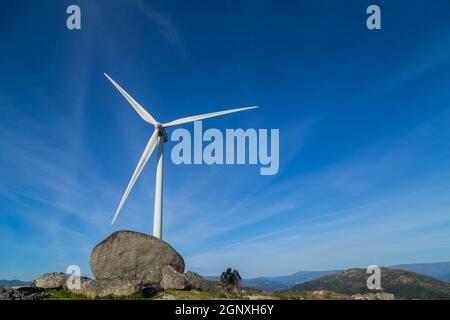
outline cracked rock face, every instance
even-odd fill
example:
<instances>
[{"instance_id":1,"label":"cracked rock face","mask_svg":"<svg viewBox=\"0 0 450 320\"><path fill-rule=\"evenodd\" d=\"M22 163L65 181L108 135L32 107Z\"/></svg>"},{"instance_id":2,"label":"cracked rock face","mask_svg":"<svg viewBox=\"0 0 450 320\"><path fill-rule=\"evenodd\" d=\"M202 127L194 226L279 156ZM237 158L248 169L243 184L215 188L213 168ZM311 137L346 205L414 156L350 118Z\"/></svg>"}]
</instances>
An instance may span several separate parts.
<instances>
[{"instance_id":1,"label":"cracked rock face","mask_svg":"<svg viewBox=\"0 0 450 320\"><path fill-rule=\"evenodd\" d=\"M71 290L73 292L82 294L90 298L104 297L117 296L128 296L140 292L140 287L138 283L130 282L125 280L117 279L101 279L97 280L93 280L86 282L82 285L80 289Z\"/></svg>"},{"instance_id":2,"label":"cracked rock face","mask_svg":"<svg viewBox=\"0 0 450 320\"><path fill-rule=\"evenodd\" d=\"M33 287L45 289L54 289L59 290L61 289L65 290L69 289L68 287L69 283L68 282L70 275L62 272L50 272L52 273L47 273L41 276L32 282L31 286ZM79 277L81 285L82 283L92 280L90 278L83 276Z\"/></svg>"},{"instance_id":3,"label":"cracked rock face","mask_svg":"<svg viewBox=\"0 0 450 320\"><path fill-rule=\"evenodd\" d=\"M61 272L54 272L50 273L47 273L41 276L32 282L32 286L47 289L56 289L67 288L66 283L66 282L69 277L70 276L66 274Z\"/></svg>"},{"instance_id":4,"label":"cracked rock face","mask_svg":"<svg viewBox=\"0 0 450 320\"><path fill-rule=\"evenodd\" d=\"M177 272L173 267L169 266L165 266L162 271L162 279L160 283L161 288L166 289L191 290L192 286L187 276L184 274Z\"/></svg>"},{"instance_id":5,"label":"cracked rock face","mask_svg":"<svg viewBox=\"0 0 450 320\"><path fill-rule=\"evenodd\" d=\"M90 261L92 273L95 275L96 279L121 279L146 284L153 284L157 285L161 282L163 275L162 271L165 266L171 266L176 272L183 273L185 265L183 259L179 253L167 243L155 237L141 233L129 231L116 231L96 246L92 252Z\"/></svg>"}]
</instances>

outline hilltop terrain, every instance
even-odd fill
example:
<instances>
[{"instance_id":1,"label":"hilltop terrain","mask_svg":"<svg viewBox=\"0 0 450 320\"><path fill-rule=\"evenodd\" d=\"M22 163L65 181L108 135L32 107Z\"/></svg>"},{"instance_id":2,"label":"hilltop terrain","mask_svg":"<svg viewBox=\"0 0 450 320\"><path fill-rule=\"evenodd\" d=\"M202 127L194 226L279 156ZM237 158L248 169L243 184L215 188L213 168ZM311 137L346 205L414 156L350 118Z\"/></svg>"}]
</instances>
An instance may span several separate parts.
<instances>
[{"instance_id":1,"label":"hilltop terrain","mask_svg":"<svg viewBox=\"0 0 450 320\"><path fill-rule=\"evenodd\" d=\"M341 272L344 270L326 270L324 271L299 271L294 274L283 276L248 278L243 280L243 285L267 291L281 291L286 290L298 284L313 280L325 275ZM397 269L414 272L423 275L432 277L439 280L450 281L450 262L438 262L434 263L398 264L400 265L386 266L390 269ZM212 280L216 279L216 277L208 277Z\"/></svg>"},{"instance_id":2,"label":"hilltop terrain","mask_svg":"<svg viewBox=\"0 0 450 320\"><path fill-rule=\"evenodd\" d=\"M381 284L382 290L377 292L391 293L398 299L450 299L450 283L407 271L395 269L381 268ZM297 285L286 291L291 293L324 290L335 292L339 294L349 295L366 294L374 292L368 289L366 283L368 276L366 269L351 269L337 273L324 276L314 280Z\"/></svg>"}]
</instances>

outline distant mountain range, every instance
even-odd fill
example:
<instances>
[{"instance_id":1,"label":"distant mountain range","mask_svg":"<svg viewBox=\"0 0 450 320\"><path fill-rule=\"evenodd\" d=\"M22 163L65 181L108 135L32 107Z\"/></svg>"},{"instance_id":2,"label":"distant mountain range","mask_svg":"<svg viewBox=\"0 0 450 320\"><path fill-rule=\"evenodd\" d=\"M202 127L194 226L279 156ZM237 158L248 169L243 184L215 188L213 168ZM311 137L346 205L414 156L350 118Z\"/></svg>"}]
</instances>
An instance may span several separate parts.
<instances>
[{"instance_id":1,"label":"distant mountain range","mask_svg":"<svg viewBox=\"0 0 450 320\"><path fill-rule=\"evenodd\" d=\"M327 271L300 271L288 276L268 277L261 277L246 279L242 280L242 285L266 291L279 291L286 290L298 284L300 284L328 275L337 273L343 270L329 270ZM429 276L439 280L450 281L450 262L439 262L435 263L405 264L403 264L386 267L390 269L398 269L417 273L425 276Z\"/></svg>"},{"instance_id":2,"label":"distant mountain range","mask_svg":"<svg viewBox=\"0 0 450 320\"><path fill-rule=\"evenodd\" d=\"M440 262L436 263L429 263L407 264L401 264L388 267L394 269L399 269L417 273L423 275L429 276L441 280L446 281L450 281L450 262Z\"/></svg>"},{"instance_id":3,"label":"distant mountain range","mask_svg":"<svg viewBox=\"0 0 450 320\"><path fill-rule=\"evenodd\" d=\"M450 300L450 282L438 280L428 276L421 275L417 273L403 270L386 268L381 268L381 282L382 292L387 293L394 294L396 299L411 299ZM286 291L294 293L311 292L324 290L340 294L351 295L361 295L375 292L368 289L366 283L368 275L365 269L350 269L344 271L328 275L295 286Z\"/></svg>"},{"instance_id":4,"label":"distant mountain range","mask_svg":"<svg viewBox=\"0 0 450 320\"><path fill-rule=\"evenodd\" d=\"M23 286L29 285L32 282L26 282L18 280L0 280L0 286L8 287Z\"/></svg>"},{"instance_id":5,"label":"distant mountain range","mask_svg":"<svg viewBox=\"0 0 450 320\"><path fill-rule=\"evenodd\" d=\"M285 290L297 284L303 283L323 276L339 272L339 270L330 270L326 271L300 271L288 276L268 277L260 277L249 279L243 279L242 284L244 286L250 287L266 291L280 291Z\"/></svg>"}]
</instances>

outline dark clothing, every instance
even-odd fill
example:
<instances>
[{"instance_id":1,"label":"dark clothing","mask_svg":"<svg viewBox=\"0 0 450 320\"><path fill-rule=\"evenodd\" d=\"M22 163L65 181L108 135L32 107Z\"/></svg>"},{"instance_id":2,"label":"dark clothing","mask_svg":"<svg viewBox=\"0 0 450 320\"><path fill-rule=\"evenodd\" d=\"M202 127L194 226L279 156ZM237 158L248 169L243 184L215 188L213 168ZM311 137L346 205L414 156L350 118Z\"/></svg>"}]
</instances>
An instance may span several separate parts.
<instances>
[{"instance_id":1,"label":"dark clothing","mask_svg":"<svg viewBox=\"0 0 450 320\"><path fill-rule=\"evenodd\" d=\"M235 269L233 272L234 279L232 280L234 280L233 284L235 288L238 288L240 286L240 282L242 279L238 271Z\"/></svg>"},{"instance_id":2,"label":"dark clothing","mask_svg":"<svg viewBox=\"0 0 450 320\"><path fill-rule=\"evenodd\" d=\"M234 286L232 287L237 288L240 286L240 282L242 279L239 273L236 269L232 271L231 267L230 269L229 267L226 271L221 274L220 281L223 284L227 286Z\"/></svg>"}]
</instances>

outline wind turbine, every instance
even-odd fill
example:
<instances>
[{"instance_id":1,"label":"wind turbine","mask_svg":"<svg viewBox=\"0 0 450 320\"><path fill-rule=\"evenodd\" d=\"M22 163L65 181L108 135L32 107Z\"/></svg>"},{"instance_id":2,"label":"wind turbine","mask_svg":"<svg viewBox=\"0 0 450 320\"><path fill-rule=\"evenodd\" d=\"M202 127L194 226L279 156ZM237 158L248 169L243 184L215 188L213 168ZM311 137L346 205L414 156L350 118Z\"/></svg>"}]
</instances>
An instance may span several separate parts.
<instances>
[{"instance_id":1,"label":"wind turbine","mask_svg":"<svg viewBox=\"0 0 450 320\"><path fill-rule=\"evenodd\" d=\"M136 101L117 83L105 73L104 74L112 83L131 105L141 117L145 121L154 126L154 131L149 140L127 187L113 218L111 224L114 224L132 188L155 148L158 146L158 151L156 172L155 195L154 212L153 235L161 240L162 234L162 218L163 184L163 171L164 149L164 144L169 140L165 129L171 127L195 121L241 111L257 108L256 106L247 107L216 112L200 115L181 118L164 124L159 122Z\"/></svg>"}]
</instances>

